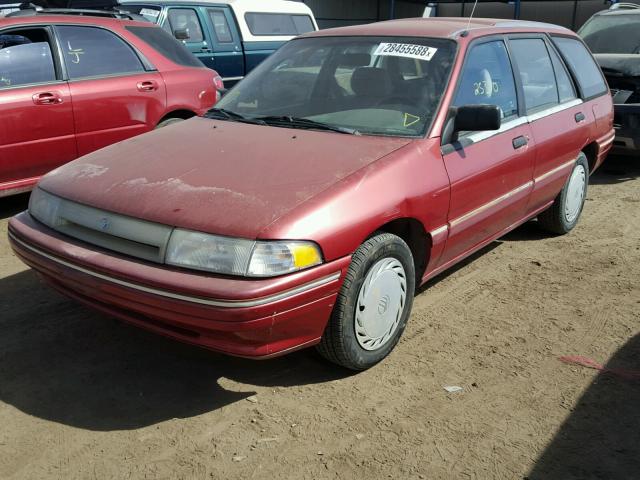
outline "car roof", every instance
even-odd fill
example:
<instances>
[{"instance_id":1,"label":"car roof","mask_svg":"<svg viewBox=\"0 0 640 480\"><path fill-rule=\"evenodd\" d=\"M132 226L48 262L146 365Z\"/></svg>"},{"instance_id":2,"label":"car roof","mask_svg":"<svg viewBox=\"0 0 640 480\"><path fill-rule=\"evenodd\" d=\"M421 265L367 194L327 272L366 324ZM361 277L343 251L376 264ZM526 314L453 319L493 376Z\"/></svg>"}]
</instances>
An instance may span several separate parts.
<instances>
[{"instance_id":1,"label":"car roof","mask_svg":"<svg viewBox=\"0 0 640 480\"><path fill-rule=\"evenodd\" d=\"M603 16L632 15L640 15L640 8L634 8L632 9L616 9L604 10L596 13L594 16Z\"/></svg>"},{"instance_id":2,"label":"car roof","mask_svg":"<svg viewBox=\"0 0 640 480\"><path fill-rule=\"evenodd\" d=\"M149 22L117 18L98 16L80 15L50 14L42 13L28 16L4 17L0 17L0 27L16 25L21 25L36 24L40 25L45 24L55 24L68 23L94 25L109 27L128 25L135 25L151 27L157 26Z\"/></svg>"},{"instance_id":3,"label":"car roof","mask_svg":"<svg viewBox=\"0 0 640 480\"><path fill-rule=\"evenodd\" d=\"M504 34L520 32L547 32L562 33L576 35L568 29L557 25L539 22L516 20L481 18L470 19L459 17L433 17L429 18L413 18L392 20L368 24L327 29L301 35L305 37L316 36L360 36L364 35L379 36L422 36L448 38L454 38L466 31L469 37L474 37L500 33Z\"/></svg>"}]
</instances>

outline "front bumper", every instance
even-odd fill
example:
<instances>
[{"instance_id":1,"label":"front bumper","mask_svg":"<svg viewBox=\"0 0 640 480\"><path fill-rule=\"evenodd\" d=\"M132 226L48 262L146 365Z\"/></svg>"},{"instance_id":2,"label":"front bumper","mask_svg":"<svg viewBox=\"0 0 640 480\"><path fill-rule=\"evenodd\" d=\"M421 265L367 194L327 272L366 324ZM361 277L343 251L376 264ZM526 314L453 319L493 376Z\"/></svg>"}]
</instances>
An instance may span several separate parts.
<instances>
[{"instance_id":1,"label":"front bumper","mask_svg":"<svg viewBox=\"0 0 640 480\"><path fill-rule=\"evenodd\" d=\"M9 221L9 239L14 252L27 264L33 268L53 287L62 293L100 311L141 327L179 340L233 355L255 358L274 356L318 343L328 320L351 258L345 257L308 270L270 279L240 279L210 275L179 269L172 269L136 260L91 246L62 235L43 225L24 212Z\"/></svg>"},{"instance_id":2,"label":"front bumper","mask_svg":"<svg viewBox=\"0 0 640 480\"><path fill-rule=\"evenodd\" d=\"M615 114L614 123L616 135L613 145L612 152L618 154L625 154L640 155L640 104L614 104L614 110Z\"/></svg>"}]
</instances>

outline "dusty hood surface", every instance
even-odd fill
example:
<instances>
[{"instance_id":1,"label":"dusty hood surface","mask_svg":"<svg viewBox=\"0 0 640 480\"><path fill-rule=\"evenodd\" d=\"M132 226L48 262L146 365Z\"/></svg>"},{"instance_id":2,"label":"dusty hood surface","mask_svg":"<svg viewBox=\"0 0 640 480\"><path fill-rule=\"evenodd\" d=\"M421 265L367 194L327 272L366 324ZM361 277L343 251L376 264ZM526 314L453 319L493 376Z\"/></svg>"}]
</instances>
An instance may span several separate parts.
<instances>
[{"instance_id":1,"label":"dusty hood surface","mask_svg":"<svg viewBox=\"0 0 640 480\"><path fill-rule=\"evenodd\" d=\"M270 127L196 118L104 148L59 168L44 177L40 184L41 188L68 199L106 210L169 225L232 236L254 238L269 224L298 205L359 169L409 143L410 139L345 135L337 133Z\"/></svg>"}]
</instances>

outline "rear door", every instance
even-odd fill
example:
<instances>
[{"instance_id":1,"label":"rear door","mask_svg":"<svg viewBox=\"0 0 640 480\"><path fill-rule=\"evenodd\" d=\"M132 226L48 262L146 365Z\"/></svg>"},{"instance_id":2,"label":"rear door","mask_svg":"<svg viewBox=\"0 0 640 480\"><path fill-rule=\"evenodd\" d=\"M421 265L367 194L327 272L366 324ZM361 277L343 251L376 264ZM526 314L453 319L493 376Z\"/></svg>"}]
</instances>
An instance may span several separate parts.
<instances>
[{"instance_id":1,"label":"rear door","mask_svg":"<svg viewBox=\"0 0 640 480\"><path fill-rule=\"evenodd\" d=\"M99 27L71 25L58 25L56 30L64 60L72 98L78 155L83 155L108 145L153 129L164 115L166 106L166 88L161 75L156 71L147 70L134 48L112 31Z\"/></svg>"},{"instance_id":2,"label":"rear door","mask_svg":"<svg viewBox=\"0 0 640 480\"><path fill-rule=\"evenodd\" d=\"M210 37L213 43L214 57L214 62L212 67L222 76L226 87L231 86L241 79L245 74L245 64L240 35L238 31L231 10L227 5L213 8L203 8L207 19L208 28L211 33Z\"/></svg>"},{"instance_id":3,"label":"rear door","mask_svg":"<svg viewBox=\"0 0 640 480\"><path fill-rule=\"evenodd\" d=\"M535 156L534 141L526 118L520 108L514 76L506 44L502 39L495 38L475 42L467 52L453 105L489 104L499 106L503 116L501 129L497 131L463 133L457 143L443 146L443 158L451 184L449 219L449 234L440 264L456 261L479 245L497 236L524 217L532 187L532 178Z\"/></svg>"},{"instance_id":4,"label":"rear door","mask_svg":"<svg viewBox=\"0 0 640 480\"><path fill-rule=\"evenodd\" d=\"M536 156L533 177L534 185L529 208L532 211L540 209L553 200L564 184L581 150L589 139L589 127L593 122L593 113L585 109L585 105L578 97L575 88L567 70L554 48L543 35L522 35L510 37L509 43L521 84L527 116L536 145Z\"/></svg>"},{"instance_id":5,"label":"rear door","mask_svg":"<svg viewBox=\"0 0 640 480\"><path fill-rule=\"evenodd\" d=\"M68 85L63 79L58 59L51 53L57 51L52 33L49 28L35 27L25 27L0 30L0 197L3 190L14 189L33 184L39 176L60 165L77 157L71 96Z\"/></svg>"}]
</instances>

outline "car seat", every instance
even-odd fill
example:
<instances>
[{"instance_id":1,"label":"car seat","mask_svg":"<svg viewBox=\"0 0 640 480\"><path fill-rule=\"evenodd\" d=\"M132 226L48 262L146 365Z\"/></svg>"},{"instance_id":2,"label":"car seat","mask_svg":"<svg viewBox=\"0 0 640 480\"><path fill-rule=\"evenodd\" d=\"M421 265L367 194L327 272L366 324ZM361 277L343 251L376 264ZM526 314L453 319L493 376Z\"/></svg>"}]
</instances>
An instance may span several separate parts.
<instances>
[{"instance_id":1,"label":"car seat","mask_svg":"<svg viewBox=\"0 0 640 480\"><path fill-rule=\"evenodd\" d=\"M353 102L356 106L374 106L385 99L392 92L392 86L388 73L385 69L374 67L359 67L353 71L350 82L351 88L354 93Z\"/></svg>"}]
</instances>

